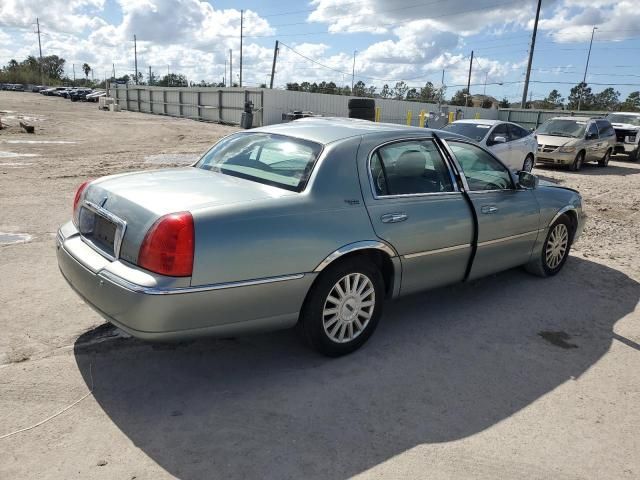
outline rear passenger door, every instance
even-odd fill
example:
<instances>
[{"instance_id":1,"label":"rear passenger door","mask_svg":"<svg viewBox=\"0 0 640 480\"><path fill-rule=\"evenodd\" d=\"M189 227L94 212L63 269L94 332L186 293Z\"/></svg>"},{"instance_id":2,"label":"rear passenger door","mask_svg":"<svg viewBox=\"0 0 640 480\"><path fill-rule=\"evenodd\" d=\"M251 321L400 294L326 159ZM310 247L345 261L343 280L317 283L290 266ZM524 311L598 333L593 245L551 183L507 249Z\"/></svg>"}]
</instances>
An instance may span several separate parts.
<instances>
[{"instance_id":1,"label":"rear passenger door","mask_svg":"<svg viewBox=\"0 0 640 480\"><path fill-rule=\"evenodd\" d=\"M477 248L469 278L476 278L524 264L529 261L532 249L538 235L539 223L539 206L532 190L517 189L509 171L494 158L476 145L460 141L446 140L464 175L467 190L476 213L478 223Z\"/></svg>"},{"instance_id":2,"label":"rear passenger door","mask_svg":"<svg viewBox=\"0 0 640 480\"><path fill-rule=\"evenodd\" d=\"M463 280L470 257L474 229L472 212L453 178L449 168L436 144L429 138L410 139L390 142L381 145L365 137L359 151L362 157L358 165L366 165L361 177L363 195L376 235L393 246L399 254L402 266L401 295Z\"/></svg>"}]
</instances>

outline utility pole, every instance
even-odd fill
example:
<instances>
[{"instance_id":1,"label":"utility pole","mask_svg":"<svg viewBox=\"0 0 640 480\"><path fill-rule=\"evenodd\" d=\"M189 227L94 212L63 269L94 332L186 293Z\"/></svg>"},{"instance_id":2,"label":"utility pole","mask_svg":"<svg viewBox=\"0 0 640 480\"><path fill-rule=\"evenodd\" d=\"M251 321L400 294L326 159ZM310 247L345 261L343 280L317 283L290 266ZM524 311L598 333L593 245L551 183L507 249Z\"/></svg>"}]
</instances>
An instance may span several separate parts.
<instances>
[{"instance_id":1,"label":"utility pole","mask_svg":"<svg viewBox=\"0 0 640 480\"><path fill-rule=\"evenodd\" d=\"M153 81L152 80L152 68L153 67L149 66L149 86L152 86Z\"/></svg>"},{"instance_id":2,"label":"utility pole","mask_svg":"<svg viewBox=\"0 0 640 480\"><path fill-rule=\"evenodd\" d=\"M240 54L239 77L239 87L242 87L243 59L243 20L244 10L241 10L240 27Z\"/></svg>"},{"instance_id":3,"label":"utility pole","mask_svg":"<svg viewBox=\"0 0 640 480\"><path fill-rule=\"evenodd\" d=\"M227 59L225 58L224 76L223 77L223 86L226 86L227 70Z\"/></svg>"},{"instance_id":4,"label":"utility pole","mask_svg":"<svg viewBox=\"0 0 640 480\"><path fill-rule=\"evenodd\" d=\"M354 50L353 58L352 73L352 77L351 92L353 96L354 81L355 75L355 65L357 50Z\"/></svg>"},{"instance_id":5,"label":"utility pole","mask_svg":"<svg viewBox=\"0 0 640 480\"><path fill-rule=\"evenodd\" d=\"M582 85L580 91L577 110L580 111L583 94L586 84L586 78L590 59L590 55L595 31L598 28L594 26L592 30L592 33L588 53L587 60L585 68Z\"/></svg>"},{"instance_id":6,"label":"utility pole","mask_svg":"<svg viewBox=\"0 0 640 480\"><path fill-rule=\"evenodd\" d=\"M232 65L232 49L229 49L229 86L232 87L233 87Z\"/></svg>"},{"instance_id":7,"label":"utility pole","mask_svg":"<svg viewBox=\"0 0 640 480\"><path fill-rule=\"evenodd\" d=\"M112 71L112 76L115 82L116 76L115 67L115 63L113 63L112 66L113 70Z\"/></svg>"},{"instance_id":8,"label":"utility pole","mask_svg":"<svg viewBox=\"0 0 640 480\"><path fill-rule=\"evenodd\" d=\"M469 71L468 77L467 92L467 96L465 99L465 107L468 106L468 100L470 96L470 86L472 71L474 52L472 51L471 53Z\"/></svg>"},{"instance_id":9,"label":"utility pole","mask_svg":"<svg viewBox=\"0 0 640 480\"><path fill-rule=\"evenodd\" d=\"M521 103L521 108L526 108L526 103L528 90L533 57L534 53L535 45L539 16L541 8L541 4L542 0L538 0L537 8L532 36L527 69Z\"/></svg>"},{"instance_id":10,"label":"utility pole","mask_svg":"<svg viewBox=\"0 0 640 480\"><path fill-rule=\"evenodd\" d=\"M137 55L137 41L135 33L134 35L134 52L135 72L135 80L136 86L138 83L138 74Z\"/></svg>"},{"instance_id":11,"label":"utility pole","mask_svg":"<svg viewBox=\"0 0 640 480\"><path fill-rule=\"evenodd\" d=\"M273 89L274 81L274 77L276 69L276 65L277 57L279 49L279 42L280 41L276 40L275 45L273 59L271 74L270 85L270 89Z\"/></svg>"},{"instance_id":12,"label":"utility pole","mask_svg":"<svg viewBox=\"0 0 640 480\"><path fill-rule=\"evenodd\" d=\"M444 93L444 85L445 71L443 68L442 73L440 91L438 99L438 109L439 113L441 109L441 104L443 99Z\"/></svg>"},{"instance_id":13,"label":"utility pole","mask_svg":"<svg viewBox=\"0 0 640 480\"><path fill-rule=\"evenodd\" d=\"M40 76L41 84L45 83L44 82L43 77L43 62L42 57L41 38L41 34L39 24L39 18L37 17L36 19L37 29L39 48L39 54L40 72Z\"/></svg>"},{"instance_id":14,"label":"utility pole","mask_svg":"<svg viewBox=\"0 0 640 480\"><path fill-rule=\"evenodd\" d=\"M73 72L73 81L74 87L76 83L75 68L75 64L72 64Z\"/></svg>"}]
</instances>

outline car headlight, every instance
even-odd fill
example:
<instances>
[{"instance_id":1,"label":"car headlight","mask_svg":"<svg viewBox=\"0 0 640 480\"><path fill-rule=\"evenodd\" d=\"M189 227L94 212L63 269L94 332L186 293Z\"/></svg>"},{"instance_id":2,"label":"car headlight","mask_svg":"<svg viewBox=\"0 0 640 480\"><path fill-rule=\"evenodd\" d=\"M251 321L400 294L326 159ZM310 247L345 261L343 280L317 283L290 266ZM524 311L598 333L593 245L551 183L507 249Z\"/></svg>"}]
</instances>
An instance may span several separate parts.
<instances>
[{"instance_id":1,"label":"car headlight","mask_svg":"<svg viewBox=\"0 0 640 480\"><path fill-rule=\"evenodd\" d=\"M558 151L561 153L571 153L575 152L576 148L573 146L563 146L558 149Z\"/></svg>"}]
</instances>

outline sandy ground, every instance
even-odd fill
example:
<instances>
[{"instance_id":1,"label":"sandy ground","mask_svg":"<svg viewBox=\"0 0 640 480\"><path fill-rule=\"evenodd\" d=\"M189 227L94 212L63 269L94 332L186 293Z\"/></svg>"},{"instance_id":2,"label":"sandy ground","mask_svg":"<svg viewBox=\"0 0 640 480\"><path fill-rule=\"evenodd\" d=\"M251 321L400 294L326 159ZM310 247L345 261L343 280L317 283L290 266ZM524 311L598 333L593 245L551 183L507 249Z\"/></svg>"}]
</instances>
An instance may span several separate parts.
<instances>
[{"instance_id":1,"label":"sandy ground","mask_svg":"<svg viewBox=\"0 0 640 480\"><path fill-rule=\"evenodd\" d=\"M34 94L0 92L0 116L12 126L0 132L0 478L72 479L327 478L640 478L640 260L640 165L616 157L606 169L588 166L580 173L538 168L535 173L583 192L589 222L563 272L553 279L536 279L517 269L474 282L421 294L390 304L376 334L362 350L345 358L330 361L304 348L291 331L229 340L207 340L171 346L145 345L110 328L67 287L57 269L53 234L70 216L73 191L84 179L127 170L158 167L158 161L186 161L233 128L144 114L99 112L95 104L81 104ZM90 393L81 402L36 428L4 438L5 434L34 425ZM21 114L37 127L35 136L22 133L16 126Z\"/></svg>"}]
</instances>

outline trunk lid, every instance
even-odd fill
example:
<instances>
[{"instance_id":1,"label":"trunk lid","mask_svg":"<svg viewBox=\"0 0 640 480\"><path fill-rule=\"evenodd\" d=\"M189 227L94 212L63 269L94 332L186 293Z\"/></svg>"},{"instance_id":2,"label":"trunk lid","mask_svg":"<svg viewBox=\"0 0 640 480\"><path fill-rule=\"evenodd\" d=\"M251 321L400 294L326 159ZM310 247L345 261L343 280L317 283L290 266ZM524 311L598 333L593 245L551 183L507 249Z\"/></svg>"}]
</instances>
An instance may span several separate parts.
<instances>
[{"instance_id":1,"label":"trunk lid","mask_svg":"<svg viewBox=\"0 0 640 480\"><path fill-rule=\"evenodd\" d=\"M81 231L92 232L86 237L95 236L94 246L107 255L120 258L133 263L137 262L138 251L146 233L156 220L164 215L177 212L219 207L235 204L282 197L296 193L232 176L192 167L123 174L105 177L91 183L85 192L84 201L91 203L81 209ZM113 215L127 224L125 228L109 228L109 224L113 223ZM124 238L117 238L122 233Z\"/></svg>"}]
</instances>

